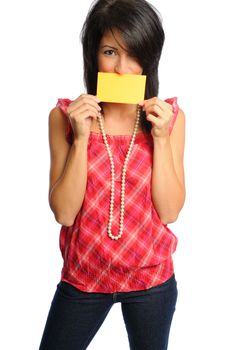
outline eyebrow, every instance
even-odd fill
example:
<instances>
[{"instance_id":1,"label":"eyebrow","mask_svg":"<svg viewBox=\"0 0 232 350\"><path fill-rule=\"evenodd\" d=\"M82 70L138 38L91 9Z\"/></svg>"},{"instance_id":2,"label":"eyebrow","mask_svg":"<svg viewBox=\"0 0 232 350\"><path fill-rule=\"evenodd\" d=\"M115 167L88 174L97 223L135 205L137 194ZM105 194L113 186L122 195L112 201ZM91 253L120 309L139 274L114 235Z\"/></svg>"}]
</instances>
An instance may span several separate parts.
<instances>
[{"instance_id":1,"label":"eyebrow","mask_svg":"<svg viewBox=\"0 0 232 350\"><path fill-rule=\"evenodd\" d=\"M103 45L105 46L101 46L101 48L108 47L113 49L118 50L118 48L116 48L110 45Z\"/></svg>"}]
</instances>

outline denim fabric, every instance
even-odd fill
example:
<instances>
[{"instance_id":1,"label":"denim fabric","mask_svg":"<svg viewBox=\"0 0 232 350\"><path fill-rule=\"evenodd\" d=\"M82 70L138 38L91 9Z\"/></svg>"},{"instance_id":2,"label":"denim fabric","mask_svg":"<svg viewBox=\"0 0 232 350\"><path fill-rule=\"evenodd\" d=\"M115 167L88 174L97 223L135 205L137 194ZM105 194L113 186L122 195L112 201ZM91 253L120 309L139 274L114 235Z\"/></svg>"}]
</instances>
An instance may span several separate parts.
<instances>
[{"instance_id":1,"label":"denim fabric","mask_svg":"<svg viewBox=\"0 0 232 350\"><path fill-rule=\"evenodd\" d=\"M168 345L168 341L171 324L176 304L178 293L175 275L174 273L171 278L159 285L146 290L127 292L103 293L91 293L82 291L65 282L60 282L57 287L48 316L39 350L85 350L101 326L114 303L120 302L124 321L128 337L128 341L130 350L166 350Z\"/></svg>"}]
</instances>

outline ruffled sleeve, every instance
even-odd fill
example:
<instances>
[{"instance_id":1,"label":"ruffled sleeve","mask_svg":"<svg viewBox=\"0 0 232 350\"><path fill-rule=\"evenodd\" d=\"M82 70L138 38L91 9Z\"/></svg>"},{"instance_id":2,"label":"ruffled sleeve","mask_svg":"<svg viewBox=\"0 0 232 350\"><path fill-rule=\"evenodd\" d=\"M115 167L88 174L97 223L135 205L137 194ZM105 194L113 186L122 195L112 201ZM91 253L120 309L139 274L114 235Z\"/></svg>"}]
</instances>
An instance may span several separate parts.
<instances>
[{"instance_id":1,"label":"ruffled sleeve","mask_svg":"<svg viewBox=\"0 0 232 350\"><path fill-rule=\"evenodd\" d=\"M67 119L66 137L67 141L71 144L73 143L73 132L71 124L67 114L67 108L71 102L73 102L74 101L67 98L58 98L58 103L57 101L56 107L59 107L62 111Z\"/></svg>"},{"instance_id":2,"label":"ruffled sleeve","mask_svg":"<svg viewBox=\"0 0 232 350\"><path fill-rule=\"evenodd\" d=\"M67 98L58 98L58 103L57 101L56 107L60 107L60 108L64 114L67 118L66 138L69 143L72 144L73 142L73 132L71 124L67 114L67 108L71 102L73 102L74 101ZM173 111L173 116L170 123L169 129L169 133L170 135L173 128L179 109L179 107L177 101L177 97L173 97L171 98L165 99L165 102L169 103L172 105Z\"/></svg>"},{"instance_id":3,"label":"ruffled sleeve","mask_svg":"<svg viewBox=\"0 0 232 350\"><path fill-rule=\"evenodd\" d=\"M164 101L172 105L173 111L173 116L170 122L169 129L169 134L171 134L173 128L177 117L177 115L179 111L179 107L177 101L177 97L171 97L173 98L169 98Z\"/></svg>"}]
</instances>

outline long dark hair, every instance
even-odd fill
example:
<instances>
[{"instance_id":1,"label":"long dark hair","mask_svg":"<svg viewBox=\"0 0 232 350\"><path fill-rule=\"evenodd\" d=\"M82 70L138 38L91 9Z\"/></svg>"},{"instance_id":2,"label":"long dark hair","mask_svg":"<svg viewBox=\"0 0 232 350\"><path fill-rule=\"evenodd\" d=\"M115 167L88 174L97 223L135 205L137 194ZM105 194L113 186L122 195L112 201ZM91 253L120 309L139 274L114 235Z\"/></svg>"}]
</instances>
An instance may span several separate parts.
<instances>
[{"instance_id":1,"label":"long dark hair","mask_svg":"<svg viewBox=\"0 0 232 350\"><path fill-rule=\"evenodd\" d=\"M143 74L147 75L145 95L145 99L151 98L158 95L159 88L158 67L161 54L165 38L165 36L161 21L161 16L157 9L145 0L98 0L93 2L91 6L81 31L81 40L83 47L84 82L87 89L87 93L96 95L98 64L97 60L99 45L102 37L106 32L111 31L115 28L120 32L124 40L131 55L135 56L143 69ZM151 123L145 119L145 113L142 113L142 127L144 131L151 131Z\"/></svg>"}]
</instances>

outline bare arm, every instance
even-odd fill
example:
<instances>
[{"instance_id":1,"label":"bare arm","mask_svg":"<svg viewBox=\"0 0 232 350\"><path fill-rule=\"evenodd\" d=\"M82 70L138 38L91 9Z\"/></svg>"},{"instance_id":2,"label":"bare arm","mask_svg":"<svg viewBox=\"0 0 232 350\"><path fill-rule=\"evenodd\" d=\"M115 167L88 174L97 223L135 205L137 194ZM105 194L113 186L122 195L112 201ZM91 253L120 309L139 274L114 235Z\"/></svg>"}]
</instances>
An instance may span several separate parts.
<instances>
[{"instance_id":1,"label":"bare arm","mask_svg":"<svg viewBox=\"0 0 232 350\"><path fill-rule=\"evenodd\" d=\"M185 200L185 192L184 169L183 165L184 149L185 116L182 110L179 111L177 118L170 136L153 138L154 142L153 167L152 180L152 200L162 222L166 224L173 222L176 220Z\"/></svg>"},{"instance_id":2,"label":"bare arm","mask_svg":"<svg viewBox=\"0 0 232 350\"><path fill-rule=\"evenodd\" d=\"M87 182L87 157L88 141L90 132L90 128L93 118L97 120L98 113L101 108L98 104L100 102L96 96L88 94L82 94L74 101L70 103L67 109L67 115L64 115L62 111L57 107L50 112L49 119L49 139L51 160L49 198L49 203L57 221L61 224L67 226L73 225L75 218L82 206L85 194ZM68 120L71 124L74 137L72 146L71 147L66 139L65 133Z\"/></svg>"},{"instance_id":3,"label":"bare arm","mask_svg":"<svg viewBox=\"0 0 232 350\"><path fill-rule=\"evenodd\" d=\"M49 203L57 221L61 224L67 226L71 226L82 205L85 193L87 180L87 151L88 139L86 138L75 139L71 147L65 137L66 120L59 108L55 108L50 112L49 119L49 134L50 156L51 161L50 174Z\"/></svg>"}]
</instances>

